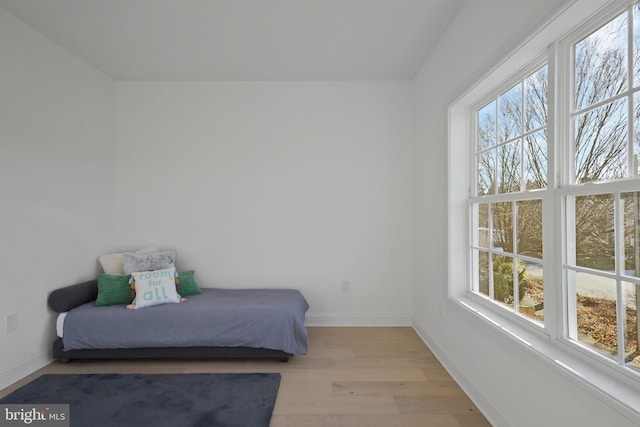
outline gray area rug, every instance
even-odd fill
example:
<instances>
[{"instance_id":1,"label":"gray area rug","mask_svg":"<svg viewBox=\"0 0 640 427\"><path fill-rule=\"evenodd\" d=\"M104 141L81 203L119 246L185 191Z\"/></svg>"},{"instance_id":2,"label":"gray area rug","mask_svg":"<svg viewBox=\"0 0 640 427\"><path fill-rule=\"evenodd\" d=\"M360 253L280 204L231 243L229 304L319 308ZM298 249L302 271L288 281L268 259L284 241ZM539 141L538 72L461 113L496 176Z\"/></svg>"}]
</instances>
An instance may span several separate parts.
<instances>
[{"instance_id":1,"label":"gray area rug","mask_svg":"<svg viewBox=\"0 0 640 427\"><path fill-rule=\"evenodd\" d=\"M269 427L281 376L277 373L256 373L252 374L104 374L43 375L0 400L0 403L70 404L70 422L73 427L98 426L144 426L189 427L193 426L238 427Z\"/></svg>"}]
</instances>

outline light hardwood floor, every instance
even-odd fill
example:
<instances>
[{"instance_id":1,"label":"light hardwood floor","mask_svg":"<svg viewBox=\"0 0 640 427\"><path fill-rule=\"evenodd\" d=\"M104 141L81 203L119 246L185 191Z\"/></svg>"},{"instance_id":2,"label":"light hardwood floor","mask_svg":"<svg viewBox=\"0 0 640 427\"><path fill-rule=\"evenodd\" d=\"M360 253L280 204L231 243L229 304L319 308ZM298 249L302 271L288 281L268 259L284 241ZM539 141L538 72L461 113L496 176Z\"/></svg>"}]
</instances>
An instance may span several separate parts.
<instances>
[{"instance_id":1,"label":"light hardwood floor","mask_svg":"<svg viewBox=\"0 0 640 427\"><path fill-rule=\"evenodd\" d=\"M45 373L173 373L218 372L281 372L282 378L270 427L415 427L430 426L464 427L491 426L488 422L447 373L411 328L351 328L309 327L310 343L309 355L296 356L287 363L272 361L151 360L129 361L73 361L68 364L52 363L17 383L0 392L2 397L24 384Z\"/></svg>"}]
</instances>

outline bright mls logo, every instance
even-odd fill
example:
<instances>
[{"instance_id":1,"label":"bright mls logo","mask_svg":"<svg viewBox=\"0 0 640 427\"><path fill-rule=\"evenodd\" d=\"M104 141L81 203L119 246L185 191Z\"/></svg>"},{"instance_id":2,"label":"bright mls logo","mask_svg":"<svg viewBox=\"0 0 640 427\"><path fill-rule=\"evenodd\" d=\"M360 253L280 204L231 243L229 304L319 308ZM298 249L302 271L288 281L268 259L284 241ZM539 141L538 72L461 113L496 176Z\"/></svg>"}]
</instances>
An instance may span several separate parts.
<instances>
[{"instance_id":1,"label":"bright mls logo","mask_svg":"<svg viewBox=\"0 0 640 427\"><path fill-rule=\"evenodd\" d=\"M25 426L25 425L46 427L50 426L63 427L69 427L69 404L44 405L6 404L0 404L0 427L9 426Z\"/></svg>"}]
</instances>

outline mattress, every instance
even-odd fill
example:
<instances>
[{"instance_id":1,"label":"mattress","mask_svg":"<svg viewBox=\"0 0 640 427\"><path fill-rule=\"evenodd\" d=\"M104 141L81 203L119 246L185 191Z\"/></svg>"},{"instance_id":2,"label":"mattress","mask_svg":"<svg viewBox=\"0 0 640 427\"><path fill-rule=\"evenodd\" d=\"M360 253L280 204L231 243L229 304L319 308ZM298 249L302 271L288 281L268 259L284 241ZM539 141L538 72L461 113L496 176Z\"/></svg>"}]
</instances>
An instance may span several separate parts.
<instances>
[{"instance_id":1,"label":"mattress","mask_svg":"<svg viewBox=\"0 0 640 427\"><path fill-rule=\"evenodd\" d=\"M66 317L67 313L68 312L63 312L58 315L58 316L56 320L56 331L57 335L59 338L63 338L64 332L64 321Z\"/></svg>"},{"instance_id":2,"label":"mattress","mask_svg":"<svg viewBox=\"0 0 640 427\"><path fill-rule=\"evenodd\" d=\"M306 354L308 349L308 337L304 322L305 314L310 306L299 291L286 289L267 289L239 290L203 288L202 294L189 296L186 302L178 304L167 304L128 311L124 305L96 307L93 302L80 305L69 311L62 320L63 326L62 337L64 350L155 347L204 347L211 346L263 348L283 351L292 354Z\"/></svg>"}]
</instances>

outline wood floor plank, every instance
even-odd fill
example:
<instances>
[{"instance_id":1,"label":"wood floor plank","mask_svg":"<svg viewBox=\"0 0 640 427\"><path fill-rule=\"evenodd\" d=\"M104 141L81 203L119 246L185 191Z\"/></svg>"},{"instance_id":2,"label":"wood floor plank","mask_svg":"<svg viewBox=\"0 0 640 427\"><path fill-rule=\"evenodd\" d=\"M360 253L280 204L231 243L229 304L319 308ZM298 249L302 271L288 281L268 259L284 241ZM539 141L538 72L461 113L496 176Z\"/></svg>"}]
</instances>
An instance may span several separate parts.
<instances>
[{"instance_id":1,"label":"wood floor plank","mask_svg":"<svg viewBox=\"0 0 640 427\"><path fill-rule=\"evenodd\" d=\"M354 397L350 396L338 396L326 398L293 397L289 399L285 399L277 400L274 410L274 414L321 415L351 414L362 415L393 414L399 414L398 408L393 397L365 396Z\"/></svg>"},{"instance_id":2,"label":"wood floor plank","mask_svg":"<svg viewBox=\"0 0 640 427\"><path fill-rule=\"evenodd\" d=\"M461 427L458 421L453 415L445 414L430 414L426 415L422 414L402 414L398 415L378 415L374 416L368 415L364 416L360 415L344 415L340 417L340 427Z\"/></svg>"},{"instance_id":3,"label":"wood floor plank","mask_svg":"<svg viewBox=\"0 0 640 427\"><path fill-rule=\"evenodd\" d=\"M329 373L334 380L347 381L408 381L425 380L426 378L422 369L414 368L331 368Z\"/></svg>"},{"instance_id":4,"label":"wood floor plank","mask_svg":"<svg viewBox=\"0 0 640 427\"><path fill-rule=\"evenodd\" d=\"M394 398L401 414L402 413L447 414L467 415L479 413L477 409L473 404L466 396L462 397L443 397L439 396L417 397L400 396Z\"/></svg>"},{"instance_id":5,"label":"wood floor plank","mask_svg":"<svg viewBox=\"0 0 640 427\"><path fill-rule=\"evenodd\" d=\"M382 328L378 327L309 327L310 346L308 355L295 357L286 363L269 360L122 360L74 361L68 364L52 363L0 392L0 398L45 373L224 373L279 372L282 376L271 427L483 427L490 425L411 328L405 327Z\"/></svg>"},{"instance_id":6,"label":"wood floor plank","mask_svg":"<svg viewBox=\"0 0 640 427\"><path fill-rule=\"evenodd\" d=\"M491 427L491 426L483 415L478 413L472 414L455 414L453 415L457 422L460 427Z\"/></svg>"},{"instance_id":7,"label":"wood floor plank","mask_svg":"<svg viewBox=\"0 0 640 427\"><path fill-rule=\"evenodd\" d=\"M294 398L302 396L309 399L328 398L333 397L333 380L325 375L312 375L302 372L287 371L281 373L282 377L280 387L278 393L278 398L285 399Z\"/></svg>"},{"instance_id":8,"label":"wood floor plank","mask_svg":"<svg viewBox=\"0 0 640 427\"><path fill-rule=\"evenodd\" d=\"M415 357L410 357L412 356L390 358L380 357L336 358L331 358L331 364L332 368L415 368L421 368L426 376L428 371L424 370L430 368L433 364L439 362L418 355Z\"/></svg>"},{"instance_id":9,"label":"wood floor plank","mask_svg":"<svg viewBox=\"0 0 640 427\"><path fill-rule=\"evenodd\" d=\"M373 381L351 382L338 382L333 382L333 394L340 396L382 396L405 397L450 397L463 398L465 395L460 388L454 385L446 385L434 384L428 381Z\"/></svg>"},{"instance_id":10,"label":"wood floor plank","mask_svg":"<svg viewBox=\"0 0 640 427\"><path fill-rule=\"evenodd\" d=\"M341 418L337 415L286 415L274 414L269 427L342 427Z\"/></svg>"}]
</instances>

